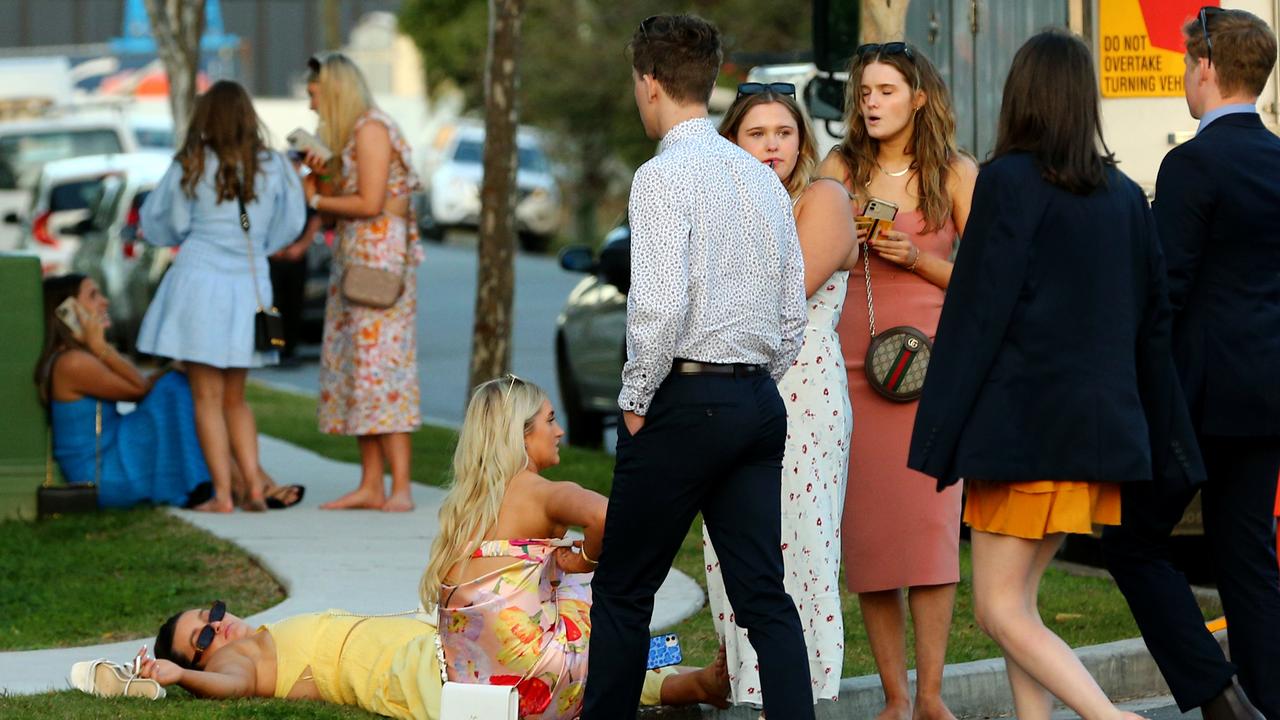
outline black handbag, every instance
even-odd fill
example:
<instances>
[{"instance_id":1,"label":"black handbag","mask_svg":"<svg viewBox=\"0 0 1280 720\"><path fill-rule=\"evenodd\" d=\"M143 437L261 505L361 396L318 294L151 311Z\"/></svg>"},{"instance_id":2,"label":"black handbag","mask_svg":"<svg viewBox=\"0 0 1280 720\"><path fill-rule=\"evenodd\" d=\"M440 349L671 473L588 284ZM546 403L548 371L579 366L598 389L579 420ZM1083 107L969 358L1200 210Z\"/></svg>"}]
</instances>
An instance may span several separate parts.
<instances>
[{"instance_id":1,"label":"black handbag","mask_svg":"<svg viewBox=\"0 0 1280 720\"><path fill-rule=\"evenodd\" d=\"M93 483L71 483L55 485L53 481L52 437L51 426L48 432L45 479L43 484L37 488L37 518L47 518L63 514L95 512L98 508L98 485L101 473L101 401L96 402L95 420L95 477Z\"/></svg>"},{"instance_id":2,"label":"black handbag","mask_svg":"<svg viewBox=\"0 0 1280 720\"><path fill-rule=\"evenodd\" d=\"M257 282L252 241L250 235L250 220L241 194L237 192L237 198L240 216L240 222L246 241L257 306L254 321L255 340L254 346L257 351L264 352L281 349L285 346L283 317L276 307L267 308L263 305Z\"/></svg>"},{"instance_id":3,"label":"black handbag","mask_svg":"<svg viewBox=\"0 0 1280 720\"><path fill-rule=\"evenodd\" d=\"M864 372L871 388L886 399L897 402L908 402L916 400L921 396L933 345L926 334L917 328L909 326L897 326L876 334L868 246L864 243L862 248L871 339L864 361Z\"/></svg>"}]
</instances>

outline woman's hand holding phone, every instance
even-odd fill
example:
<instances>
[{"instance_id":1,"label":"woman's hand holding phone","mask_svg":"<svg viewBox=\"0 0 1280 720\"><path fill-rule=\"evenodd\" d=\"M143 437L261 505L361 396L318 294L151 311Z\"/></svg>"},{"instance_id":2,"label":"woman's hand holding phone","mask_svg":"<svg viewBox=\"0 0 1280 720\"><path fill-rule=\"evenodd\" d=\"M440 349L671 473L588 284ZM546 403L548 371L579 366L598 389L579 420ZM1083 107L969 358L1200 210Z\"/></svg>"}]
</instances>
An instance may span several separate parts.
<instances>
[{"instance_id":1,"label":"woman's hand holding phone","mask_svg":"<svg viewBox=\"0 0 1280 720\"><path fill-rule=\"evenodd\" d=\"M328 166L327 161L319 154L311 150L307 150L303 157L303 163L314 173L318 175L325 175L328 171Z\"/></svg>"},{"instance_id":2,"label":"woman's hand holding phone","mask_svg":"<svg viewBox=\"0 0 1280 720\"><path fill-rule=\"evenodd\" d=\"M908 235L902 232L891 230L881 231L878 236L870 245L880 257L903 267L911 265L918 256L919 250L911 242Z\"/></svg>"},{"instance_id":3,"label":"woman's hand holding phone","mask_svg":"<svg viewBox=\"0 0 1280 720\"><path fill-rule=\"evenodd\" d=\"M74 312L80 326L81 332L77 339L87 347L95 355L101 358L108 348L105 336L105 329L102 322L95 314L90 312L77 302L74 306Z\"/></svg>"}]
</instances>

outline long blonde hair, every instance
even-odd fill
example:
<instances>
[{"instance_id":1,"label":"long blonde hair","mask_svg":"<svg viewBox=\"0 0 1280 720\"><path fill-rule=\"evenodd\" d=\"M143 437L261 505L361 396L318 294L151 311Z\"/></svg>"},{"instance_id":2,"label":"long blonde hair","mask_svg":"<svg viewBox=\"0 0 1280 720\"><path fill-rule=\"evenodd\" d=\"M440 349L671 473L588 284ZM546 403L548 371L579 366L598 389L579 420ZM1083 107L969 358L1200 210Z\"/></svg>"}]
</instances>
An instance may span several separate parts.
<instances>
[{"instance_id":1,"label":"long blonde hair","mask_svg":"<svg viewBox=\"0 0 1280 720\"><path fill-rule=\"evenodd\" d=\"M797 103L792 97L769 90L761 93L739 96L726 112L718 129L720 134L731 142L737 143L736 137L741 125L747 114L753 107L773 103L780 104L788 110L796 123L800 142L797 161L790 174L783 183L794 201L807 188L812 173L817 164L817 151L812 129Z\"/></svg>"},{"instance_id":2,"label":"long blonde hair","mask_svg":"<svg viewBox=\"0 0 1280 720\"><path fill-rule=\"evenodd\" d=\"M330 170L336 174L342 173L341 158L343 149L351 139L357 120L370 109L376 108L364 76L356 64L347 56L338 52L330 52L311 59L308 83L315 83L318 87L316 108L319 119L317 133L321 141L334 153Z\"/></svg>"},{"instance_id":3,"label":"long blonde hair","mask_svg":"<svg viewBox=\"0 0 1280 720\"><path fill-rule=\"evenodd\" d=\"M463 568L480 543L496 524L508 482L529 465L530 460L525 447L524 438L548 397L539 386L510 374L478 385L470 399L454 456L452 481L439 513L439 531L432 544L430 557L420 584L420 593L424 608L430 608L439 601L441 587L451 568L460 563Z\"/></svg>"},{"instance_id":4,"label":"long blonde hair","mask_svg":"<svg viewBox=\"0 0 1280 720\"><path fill-rule=\"evenodd\" d=\"M869 199L866 187L877 167L879 141L868 135L861 107L861 80L864 69L870 64L879 63L893 67L905 77L913 92L923 91L926 103L913 115L911 140L907 150L916 179L919 204L925 223L925 232L934 231L944 226L952 211L952 204L947 186L952 164L961 154L956 145L956 121L948 89L934 65L915 46L908 46L908 52L884 55L879 51L854 56L851 62L845 100L845 138L831 151L844 162L853 191L862 205Z\"/></svg>"}]
</instances>

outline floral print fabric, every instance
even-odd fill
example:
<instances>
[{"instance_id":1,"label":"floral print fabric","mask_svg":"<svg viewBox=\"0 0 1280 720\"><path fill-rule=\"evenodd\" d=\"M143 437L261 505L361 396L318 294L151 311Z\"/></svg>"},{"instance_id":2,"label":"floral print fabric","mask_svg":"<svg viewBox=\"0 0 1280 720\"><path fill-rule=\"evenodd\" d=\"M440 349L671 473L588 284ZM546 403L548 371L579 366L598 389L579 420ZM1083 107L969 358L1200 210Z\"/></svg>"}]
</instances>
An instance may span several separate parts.
<instances>
[{"instance_id":1,"label":"floral print fabric","mask_svg":"<svg viewBox=\"0 0 1280 720\"><path fill-rule=\"evenodd\" d=\"M367 435L414 431L421 423L416 355L416 267L422 260L416 221L411 210L408 219L384 213L372 218L339 221L337 246L333 255L326 307L321 362L318 419L320 431L328 434ZM361 117L352 133L353 139L343 151L342 195L356 193L355 133L364 123L374 121L388 127L394 152L387 190L388 197L400 197L421 186L417 177L409 167L410 150L392 121L376 109ZM348 265L360 265L401 273L404 269L408 244L410 269L405 275L404 291L393 306L383 309L367 307L348 302L341 292L341 280Z\"/></svg>"},{"instance_id":2,"label":"floral print fabric","mask_svg":"<svg viewBox=\"0 0 1280 720\"><path fill-rule=\"evenodd\" d=\"M800 355L777 387L787 407L788 424L782 476L782 546L785 588L795 602L804 631L814 700L838 698L844 651L844 631L839 587L840 537L853 419L840 343L835 328L843 308L849 272L838 271L808 299L809 318ZM718 633L725 643L733 702L761 706L763 702L757 656L744 629L735 624L734 612L728 600L718 558L704 526L703 530L709 604Z\"/></svg>"},{"instance_id":3,"label":"floral print fabric","mask_svg":"<svg viewBox=\"0 0 1280 720\"><path fill-rule=\"evenodd\" d=\"M482 542L472 558L511 558L513 564L463 584L443 587L438 622L450 682L516 686L519 694L519 717L540 720L571 720L581 713L587 671L590 628L590 575L565 574L553 560L554 547L551 540L498 540Z\"/></svg>"}]
</instances>

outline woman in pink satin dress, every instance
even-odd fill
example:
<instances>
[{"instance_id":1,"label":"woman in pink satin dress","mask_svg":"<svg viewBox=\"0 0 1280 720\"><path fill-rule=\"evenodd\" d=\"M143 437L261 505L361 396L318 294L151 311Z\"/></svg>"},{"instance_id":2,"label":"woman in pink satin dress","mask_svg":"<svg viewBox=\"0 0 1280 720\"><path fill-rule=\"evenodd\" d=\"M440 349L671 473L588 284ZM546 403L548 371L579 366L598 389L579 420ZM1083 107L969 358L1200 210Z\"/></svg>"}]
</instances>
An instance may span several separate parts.
<instances>
[{"instance_id":1,"label":"woman in pink satin dress","mask_svg":"<svg viewBox=\"0 0 1280 720\"><path fill-rule=\"evenodd\" d=\"M838 328L856 425L852 436L842 535L847 587L858 594L868 636L885 692L886 706L880 718L952 719L941 697L941 679L959 569L960 485L938 494L931 479L905 467L917 404L889 401L872 390L864 374L864 359L870 340L866 283L860 268L854 270ZM899 209L892 229L867 240L877 331L901 325L913 326L933 337L951 272L951 254L967 218L978 167L955 145L955 121L947 90L935 68L918 50L901 42L860 46L856 52L849 96L861 99L847 104L847 137L830 153L816 174L842 180L861 208L872 197L896 203ZM917 688L914 700L908 691L905 607L909 605L914 626Z\"/></svg>"}]
</instances>

